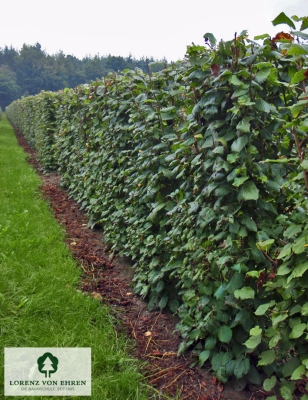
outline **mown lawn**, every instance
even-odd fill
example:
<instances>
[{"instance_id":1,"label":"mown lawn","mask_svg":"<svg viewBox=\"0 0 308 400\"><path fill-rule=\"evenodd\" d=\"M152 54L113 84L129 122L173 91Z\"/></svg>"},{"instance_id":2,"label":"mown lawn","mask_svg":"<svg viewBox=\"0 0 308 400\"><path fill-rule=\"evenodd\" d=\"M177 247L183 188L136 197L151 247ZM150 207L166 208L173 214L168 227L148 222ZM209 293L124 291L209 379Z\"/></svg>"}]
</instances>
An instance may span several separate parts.
<instances>
[{"instance_id":1,"label":"mown lawn","mask_svg":"<svg viewBox=\"0 0 308 400\"><path fill-rule=\"evenodd\" d=\"M46 202L41 198L39 193L40 179L26 161L26 155L18 145L11 126L4 115L0 124L0 310L0 350L1 354L0 383L0 398L4 396L3 376L4 372L4 359L3 355L5 347L92 347L92 399L107 400L116 399L121 400L138 399L142 400L148 398L145 388L141 383L142 379L137 361L132 359L129 354L131 344L122 336L117 335L114 326L115 321L109 314L109 310L97 301L85 296L76 289L80 279L81 269L77 266L64 242L64 233L54 218ZM35 395L34 399L41 398Z\"/></svg>"}]
</instances>

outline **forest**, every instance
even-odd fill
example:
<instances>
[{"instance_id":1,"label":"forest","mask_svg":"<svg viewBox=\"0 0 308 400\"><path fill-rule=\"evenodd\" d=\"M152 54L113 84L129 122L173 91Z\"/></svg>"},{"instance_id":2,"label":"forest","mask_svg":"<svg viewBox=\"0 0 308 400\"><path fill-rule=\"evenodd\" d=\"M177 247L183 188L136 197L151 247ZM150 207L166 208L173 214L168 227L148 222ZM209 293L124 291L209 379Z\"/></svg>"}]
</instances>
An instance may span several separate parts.
<instances>
[{"instance_id":1,"label":"forest","mask_svg":"<svg viewBox=\"0 0 308 400\"><path fill-rule=\"evenodd\" d=\"M20 50L6 46L0 49L0 107L3 109L13 101L23 96L34 95L38 93L42 90L51 91L56 91L67 87L73 88L80 84L86 83L90 83L107 75L111 72L116 72L128 69L140 68L145 72L156 72L164 68L167 63L167 59L159 60L154 60L153 57L136 59L130 55L127 57L107 55L102 57L98 55L85 57L81 60L72 55L67 55L60 51L54 55L49 55L43 50L40 42L33 45L24 44Z\"/></svg>"}]
</instances>

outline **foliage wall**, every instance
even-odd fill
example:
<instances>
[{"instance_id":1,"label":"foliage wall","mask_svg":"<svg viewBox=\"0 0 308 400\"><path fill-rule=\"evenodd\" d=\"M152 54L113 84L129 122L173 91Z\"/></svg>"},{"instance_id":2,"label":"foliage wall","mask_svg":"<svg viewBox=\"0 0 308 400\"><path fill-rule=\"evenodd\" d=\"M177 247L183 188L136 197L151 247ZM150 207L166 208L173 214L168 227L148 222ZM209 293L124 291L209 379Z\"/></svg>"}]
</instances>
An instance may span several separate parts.
<instances>
[{"instance_id":1,"label":"foliage wall","mask_svg":"<svg viewBox=\"0 0 308 400\"><path fill-rule=\"evenodd\" d=\"M288 17L282 13L273 21L274 25L286 23L293 29L291 34L281 32L271 39L268 34L257 38L262 44L249 40L245 31L230 41L217 43L212 33L205 34L206 46L188 46L186 62L149 76L138 69L108 76L101 81L56 93L46 92L14 102L7 109L7 115L37 149L42 163L47 168L59 168L64 185L87 212L92 226L97 224L103 227L106 241L114 251L124 254L135 260L135 292L149 299L149 309L169 308L181 318L178 328L184 338L178 353L193 349L199 367L209 361L216 376L223 382L230 380L239 391L249 383L260 384L271 399L292 399L293 394L308 400L308 264L307 143L308 121L307 69L308 35L303 32L308 26L308 18Z\"/></svg>"}]
</instances>

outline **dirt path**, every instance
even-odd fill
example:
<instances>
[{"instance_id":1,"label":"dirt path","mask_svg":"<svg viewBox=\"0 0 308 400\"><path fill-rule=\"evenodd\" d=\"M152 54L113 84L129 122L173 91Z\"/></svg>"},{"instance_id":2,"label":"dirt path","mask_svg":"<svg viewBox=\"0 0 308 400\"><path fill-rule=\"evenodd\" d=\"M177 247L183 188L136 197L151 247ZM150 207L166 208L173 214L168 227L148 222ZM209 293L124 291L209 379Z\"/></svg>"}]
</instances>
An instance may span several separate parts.
<instances>
[{"instance_id":1,"label":"dirt path","mask_svg":"<svg viewBox=\"0 0 308 400\"><path fill-rule=\"evenodd\" d=\"M66 241L73 255L84 271L81 289L95 298L110 306L113 314L121 321L121 325L117 326L115 330L121 330L135 341L134 355L141 360L148 362L143 372L148 381L158 392L174 398L194 400L262 400L267 397L254 388L248 388L243 392L238 392L228 385L225 387L214 378L209 369L190 368L193 361L191 354L187 354L177 357L177 349L181 340L179 334L174 333L177 319L167 312L148 312L146 303L133 294L131 284L132 272L129 261L116 257L112 260L102 241L103 235L101 231L87 228L87 218L75 201L69 198L67 193L60 185L60 177L56 174L50 174L44 175L36 158L35 152L20 133L16 130L16 135L19 143L29 155L28 160L34 167L41 177L43 183L41 189L43 196L50 204L56 218L60 223L66 233Z\"/></svg>"}]
</instances>

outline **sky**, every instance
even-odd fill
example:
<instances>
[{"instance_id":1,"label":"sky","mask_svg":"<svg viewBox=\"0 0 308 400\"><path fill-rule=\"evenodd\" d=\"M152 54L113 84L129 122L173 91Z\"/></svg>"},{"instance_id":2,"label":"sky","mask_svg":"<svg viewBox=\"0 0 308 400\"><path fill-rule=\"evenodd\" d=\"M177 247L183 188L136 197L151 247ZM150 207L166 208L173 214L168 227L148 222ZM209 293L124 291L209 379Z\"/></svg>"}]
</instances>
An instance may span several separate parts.
<instances>
[{"instance_id":1,"label":"sky","mask_svg":"<svg viewBox=\"0 0 308 400\"><path fill-rule=\"evenodd\" d=\"M273 36L283 30L288 33L291 29L286 25L273 26L271 22L282 10L287 15L308 16L308 0L157 0L82 0L7 0L1 4L0 47L11 46L19 50L24 44L33 45L38 42L46 53L53 55L60 51L80 58L97 55L104 56L110 54L116 56L151 57L158 59L166 58L170 62L184 58L187 46L192 43L204 45L203 35L208 32L213 33L217 40L231 40L236 32L248 30L250 40L256 35L267 33Z\"/></svg>"}]
</instances>

